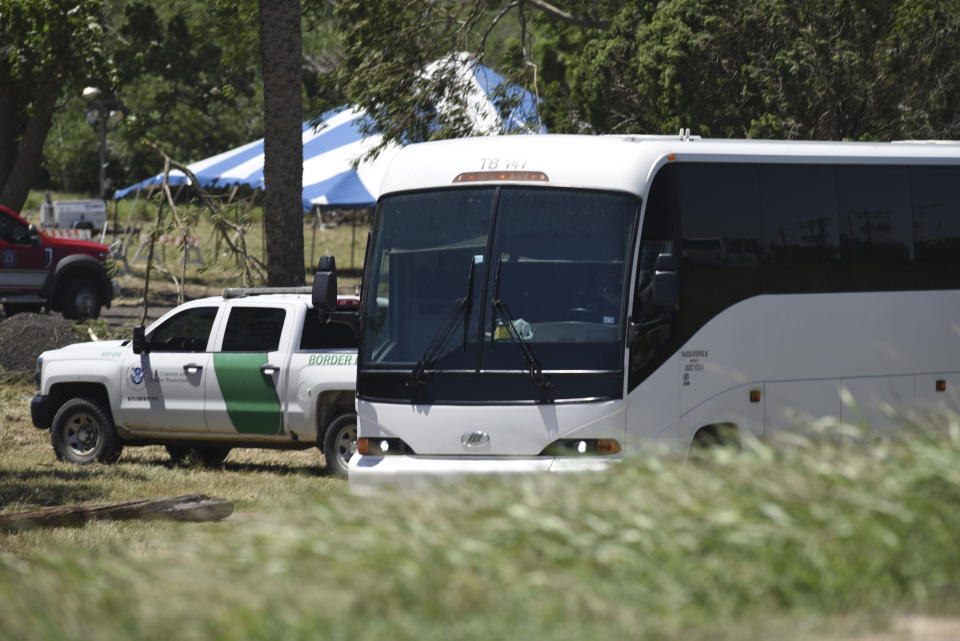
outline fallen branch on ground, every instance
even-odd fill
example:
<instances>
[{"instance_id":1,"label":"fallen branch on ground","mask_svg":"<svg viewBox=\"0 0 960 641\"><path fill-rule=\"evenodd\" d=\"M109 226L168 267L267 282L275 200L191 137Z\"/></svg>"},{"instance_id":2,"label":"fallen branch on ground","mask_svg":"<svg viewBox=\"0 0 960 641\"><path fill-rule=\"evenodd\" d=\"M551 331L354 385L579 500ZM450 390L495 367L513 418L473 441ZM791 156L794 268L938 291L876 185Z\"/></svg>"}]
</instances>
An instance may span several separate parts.
<instances>
[{"instance_id":1,"label":"fallen branch on ground","mask_svg":"<svg viewBox=\"0 0 960 641\"><path fill-rule=\"evenodd\" d=\"M200 522L221 520L233 513L233 503L227 500L200 494L192 494L175 497L136 500L114 503L52 507L34 511L0 515L0 531L18 531L44 527L79 527L91 520L167 520Z\"/></svg>"}]
</instances>

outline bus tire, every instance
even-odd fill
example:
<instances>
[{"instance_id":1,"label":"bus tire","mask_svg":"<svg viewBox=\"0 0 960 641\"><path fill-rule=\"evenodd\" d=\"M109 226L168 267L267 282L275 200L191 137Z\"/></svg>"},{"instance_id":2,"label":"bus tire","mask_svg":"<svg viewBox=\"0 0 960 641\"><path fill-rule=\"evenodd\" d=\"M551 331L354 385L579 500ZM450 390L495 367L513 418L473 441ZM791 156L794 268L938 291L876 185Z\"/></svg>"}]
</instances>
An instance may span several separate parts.
<instances>
[{"instance_id":1,"label":"bus tire","mask_svg":"<svg viewBox=\"0 0 960 641\"><path fill-rule=\"evenodd\" d=\"M346 478L349 461L356 449L357 443L357 415L353 412L346 412L339 415L328 425L323 438L323 451L328 474L342 478Z\"/></svg>"},{"instance_id":2,"label":"bus tire","mask_svg":"<svg viewBox=\"0 0 960 641\"><path fill-rule=\"evenodd\" d=\"M694 436L691 445L691 449L704 450L719 447L731 447L736 449L740 449L740 441L739 434L736 424L722 424L710 425L699 429Z\"/></svg>"}]
</instances>

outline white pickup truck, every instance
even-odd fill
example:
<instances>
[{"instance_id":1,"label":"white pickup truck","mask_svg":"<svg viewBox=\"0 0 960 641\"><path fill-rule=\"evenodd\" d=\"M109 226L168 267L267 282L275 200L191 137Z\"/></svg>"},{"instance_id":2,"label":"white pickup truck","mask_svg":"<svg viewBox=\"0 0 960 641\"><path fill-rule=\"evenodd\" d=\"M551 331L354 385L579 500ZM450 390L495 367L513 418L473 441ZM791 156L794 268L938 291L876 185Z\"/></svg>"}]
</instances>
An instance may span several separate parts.
<instances>
[{"instance_id":1,"label":"white pickup truck","mask_svg":"<svg viewBox=\"0 0 960 641\"><path fill-rule=\"evenodd\" d=\"M330 473L343 476L356 446L355 382L357 337L350 325L324 321L312 307L310 294L289 292L264 289L233 289L220 296L191 301L170 311L131 340L80 343L40 354L36 374L37 391L30 407L34 426L51 430L52 445L59 459L78 463L116 461L124 445L164 444L174 460L196 455L205 465L220 465L232 447L295 449L321 447ZM357 296L337 297L338 312L359 311Z\"/></svg>"}]
</instances>

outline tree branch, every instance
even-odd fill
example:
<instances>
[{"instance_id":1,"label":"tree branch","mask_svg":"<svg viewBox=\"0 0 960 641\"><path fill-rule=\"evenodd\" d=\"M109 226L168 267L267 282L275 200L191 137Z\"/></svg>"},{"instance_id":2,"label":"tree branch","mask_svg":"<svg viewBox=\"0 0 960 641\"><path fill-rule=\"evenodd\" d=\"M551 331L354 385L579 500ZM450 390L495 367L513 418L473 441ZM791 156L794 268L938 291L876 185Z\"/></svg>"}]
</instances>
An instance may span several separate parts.
<instances>
[{"instance_id":1,"label":"tree branch","mask_svg":"<svg viewBox=\"0 0 960 641\"><path fill-rule=\"evenodd\" d=\"M233 503L225 499L199 494L171 497L133 500L113 503L54 507L27 512L0 515L0 532L14 532L44 527L79 527L90 521L105 520L165 520L203 522L223 520L233 513Z\"/></svg>"},{"instance_id":2,"label":"tree branch","mask_svg":"<svg viewBox=\"0 0 960 641\"><path fill-rule=\"evenodd\" d=\"M480 45L480 61L482 62L487 40L492 31L504 16L508 13L510 9L517 7L520 3L518 0L505 6L491 22L486 29L482 37Z\"/></svg>"},{"instance_id":3,"label":"tree branch","mask_svg":"<svg viewBox=\"0 0 960 641\"><path fill-rule=\"evenodd\" d=\"M610 28L611 24L609 20L598 20L591 18L574 15L541 0L525 0L526 2L550 15L575 26L606 30Z\"/></svg>"}]
</instances>

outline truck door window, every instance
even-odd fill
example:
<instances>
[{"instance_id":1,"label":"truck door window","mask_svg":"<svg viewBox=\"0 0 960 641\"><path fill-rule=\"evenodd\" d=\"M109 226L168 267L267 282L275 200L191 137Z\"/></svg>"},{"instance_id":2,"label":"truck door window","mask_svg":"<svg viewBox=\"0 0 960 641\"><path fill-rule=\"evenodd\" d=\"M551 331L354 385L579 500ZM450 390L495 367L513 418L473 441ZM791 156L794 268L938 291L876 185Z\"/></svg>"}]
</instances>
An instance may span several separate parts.
<instances>
[{"instance_id":1,"label":"truck door window","mask_svg":"<svg viewBox=\"0 0 960 641\"><path fill-rule=\"evenodd\" d=\"M229 313L221 352L270 352L278 349L286 315L286 311L281 308L247 307L233 307Z\"/></svg>"},{"instance_id":2,"label":"truck door window","mask_svg":"<svg viewBox=\"0 0 960 641\"><path fill-rule=\"evenodd\" d=\"M329 322L323 322L316 311L308 309L300 342L300 351L324 349L353 349L357 348L359 340L352 327L343 323Z\"/></svg>"},{"instance_id":3,"label":"truck door window","mask_svg":"<svg viewBox=\"0 0 960 641\"><path fill-rule=\"evenodd\" d=\"M6 215L0 212L0 239L12 244L28 244L29 240L29 231L27 227L14 218Z\"/></svg>"},{"instance_id":4,"label":"truck door window","mask_svg":"<svg viewBox=\"0 0 960 641\"><path fill-rule=\"evenodd\" d=\"M217 311L217 307L197 307L182 311L166 321L149 335L150 351L159 352L202 352L206 350L209 337Z\"/></svg>"}]
</instances>

